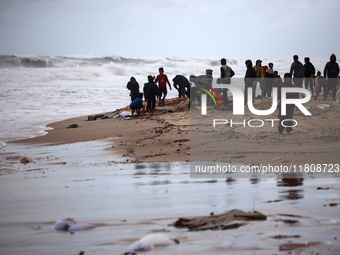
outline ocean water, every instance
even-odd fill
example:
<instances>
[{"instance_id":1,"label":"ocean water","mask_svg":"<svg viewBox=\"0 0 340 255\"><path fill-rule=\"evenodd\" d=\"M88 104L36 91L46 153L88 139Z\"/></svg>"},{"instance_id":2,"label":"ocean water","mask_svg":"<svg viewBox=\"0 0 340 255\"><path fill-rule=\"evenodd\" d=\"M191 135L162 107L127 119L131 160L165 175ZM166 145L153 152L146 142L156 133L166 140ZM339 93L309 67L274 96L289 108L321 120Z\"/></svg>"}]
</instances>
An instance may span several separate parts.
<instances>
[{"instance_id":1,"label":"ocean water","mask_svg":"<svg viewBox=\"0 0 340 255\"><path fill-rule=\"evenodd\" d=\"M187 76L204 74L206 69L212 69L214 77L219 78L220 59L201 59L161 58L126 58L118 56L106 56L102 57L92 56L37 56L15 55L1 55L0 60L0 99L1 103L0 114L0 148L5 146L6 142L16 140L44 135L48 131L47 124L73 117L111 111L127 106L130 102L129 93L125 86L132 75L136 78L142 88L147 81L147 75L158 75L158 67L163 67L171 83L175 75L180 74ZM272 59L266 58L262 60L264 66L273 61L274 67L282 75L289 70L292 60L288 59ZM235 78L245 77L245 59L227 59L227 62L235 72ZM317 70L322 70L327 60L312 61ZM168 92L168 98L176 97L178 92L174 89Z\"/></svg>"}]
</instances>

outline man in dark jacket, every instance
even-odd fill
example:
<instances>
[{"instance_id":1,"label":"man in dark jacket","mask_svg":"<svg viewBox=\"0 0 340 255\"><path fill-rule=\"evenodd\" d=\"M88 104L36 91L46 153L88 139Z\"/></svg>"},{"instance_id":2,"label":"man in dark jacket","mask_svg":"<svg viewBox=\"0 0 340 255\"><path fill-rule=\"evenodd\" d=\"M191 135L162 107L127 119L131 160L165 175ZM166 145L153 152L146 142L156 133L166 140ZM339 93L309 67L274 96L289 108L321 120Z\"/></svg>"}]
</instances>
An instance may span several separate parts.
<instances>
[{"instance_id":1,"label":"man in dark jacket","mask_svg":"<svg viewBox=\"0 0 340 255\"><path fill-rule=\"evenodd\" d=\"M296 55L294 55L293 58L294 61L291 66L290 70L290 74L293 75L293 81L296 86L302 88L303 79L305 76L305 69L302 63L298 60L298 56Z\"/></svg>"},{"instance_id":2,"label":"man in dark jacket","mask_svg":"<svg viewBox=\"0 0 340 255\"><path fill-rule=\"evenodd\" d=\"M314 75L315 77L315 69L314 65L310 62L310 58L309 57L305 57L304 62L305 60L305 63L304 67L306 72L305 75L305 87L306 89L310 88L312 93L312 97L314 97L313 80Z\"/></svg>"},{"instance_id":3,"label":"man in dark jacket","mask_svg":"<svg viewBox=\"0 0 340 255\"><path fill-rule=\"evenodd\" d=\"M324 93L324 101L327 97L330 89L331 90L332 88L333 92L333 100L336 100L335 96L336 96L337 83L338 79L337 78L339 74L339 66L337 62L336 63L336 58L335 54L332 54L330 58L330 62L327 63L324 69L324 77L327 78L328 78L328 84L326 93Z\"/></svg>"},{"instance_id":4,"label":"man in dark jacket","mask_svg":"<svg viewBox=\"0 0 340 255\"><path fill-rule=\"evenodd\" d=\"M130 92L131 102L138 97L139 93L139 85L135 78L133 77L131 77L129 82L127 84L127 89L131 91Z\"/></svg>"},{"instance_id":5,"label":"man in dark jacket","mask_svg":"<svg viewBox=\"0 0 340 255\"><path fill-rule=\"evenodd\" d=\"M244 92L245 98L245 104L247 104L248 96L248 88L252 88L252 98L254 102L255 94L255 90L254 86L256 86L256 72L254 68L253 67L252 62L251 60L247 60L245 63L245 64L247 68L244 80L245 86L245 94Z\"/></svg>"},{"instance_id":6,"label":"man in dark jacket","mask_svg":"<svg viewBox=\"0 0 340 255\"><path fill-rule=\"evenodd\" d=\"M152 116L154 112L156 101L156 96L160 96L159 90L157 85L154 81L153 77L150 74L148 77L148 83L145 83L144 86L143 90L145 99L147 101L147 105L150 117L151 116Z\"/></svg>"},{"instance_id":7,"label":"man in dark jacket","mask_svg":"<svg viewBox=\"0 0 340 255\"><path fill-rule=\"evenodd\" d=\"M173 79L173 86L178 90L179 94L179 98L184 97L185 97L185 89L189 90L188 91L189 96L190 94L190 83L186 77L182 75L176 75Z\"/></svg>"}]
</instances>

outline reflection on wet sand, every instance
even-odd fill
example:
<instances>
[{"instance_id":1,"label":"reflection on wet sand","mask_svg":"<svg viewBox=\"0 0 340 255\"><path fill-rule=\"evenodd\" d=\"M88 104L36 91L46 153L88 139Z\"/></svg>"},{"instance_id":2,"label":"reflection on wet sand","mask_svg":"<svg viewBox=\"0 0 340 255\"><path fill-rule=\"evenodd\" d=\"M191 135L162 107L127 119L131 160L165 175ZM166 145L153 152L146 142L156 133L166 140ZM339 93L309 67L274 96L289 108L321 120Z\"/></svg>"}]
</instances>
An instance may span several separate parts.
<instances>
[{"instance_id":1,"label":"reflection on wet sand","mask_svg":"<svg viewBox=\"0 0 340 255\"><path fill-rule=\"evenodd\" d=\"M295 178L281 176L276 179L266 179L255 176L251 178L190 178L188 163L123 164L113 163L111 155L95 155L89 146L89 157L86 157L86 146L82 153L83 161L79 161L77 154L72 152L72 145L59 148L60 152L53 146L45 146L43 156L32 145L29 150L31 155L40 155L35 164L22 165L20 170L16 173L0 176L0 254L44 254L77 254L81 251L93 254L120 254L126 252L132 243L153 232L163 231L179 237L180 244L157 248L149 252L148 255L160 254L164 255L187 254L203 255L208 254L275 254L284 251L308 254L340 254L339 234L340 220L338 211L340 183L339 179L303 179L300 175ZM203 227L196 231L175 228L169 225L180 218L191 219L204 215L208 217L225 213L235 209L249 213L260 212L267 216L267 221L242 221L234 219L223 227ZM83 232L67 233L59 233L53 229L55 220L73 216L81 222L95 222L97 227ZM54 164L57 162L68 162L65 164ZM314 245L300 245L309 243Z\"/></svg>"},{"instance_id":2,"label":"reflection on wet sand","mask_svg":"<svg viewBox=\"0 0 340 255\"><path fill-rule=\"evenodd\" d=\"M294 178L291 177L287 178L282 178L277 180L277 186L280 187L294 187L303 186L303 183L304 179L299 175L298 175ZM279 197L282 199L292 200L296 200L303 199L304 198L303 193L304 193L304 189L291 189L287 190L279 191Z\"/></svg>"}]
</instances>

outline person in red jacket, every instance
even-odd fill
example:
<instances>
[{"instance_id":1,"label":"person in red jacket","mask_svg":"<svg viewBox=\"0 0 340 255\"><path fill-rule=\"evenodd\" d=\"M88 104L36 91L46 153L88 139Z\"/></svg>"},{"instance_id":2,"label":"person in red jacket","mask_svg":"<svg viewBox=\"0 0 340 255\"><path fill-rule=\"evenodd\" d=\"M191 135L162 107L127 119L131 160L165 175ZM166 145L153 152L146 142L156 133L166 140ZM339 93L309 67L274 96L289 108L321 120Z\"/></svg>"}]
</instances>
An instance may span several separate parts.
<instances>
[{"instance_id":1,"label":"person in red jacket","mask_svg":"<svg viewBox=\"0 0 340 255\"><path fill-rule=\"evenodd\" d=\"M164 74L164 70L163 67L160 67L159 70L159 74L156 78L155 80L156 84L158 82L159 91L160 91L159 101L159 105L161 105L161 100L164 105L164 101L167 94L167 90L166 85L167 83L169 86L170 90L172 90L170 83L168 79L167 75ZM164 97L161 99L163 93Z\"/></svg>"}]
</instances>

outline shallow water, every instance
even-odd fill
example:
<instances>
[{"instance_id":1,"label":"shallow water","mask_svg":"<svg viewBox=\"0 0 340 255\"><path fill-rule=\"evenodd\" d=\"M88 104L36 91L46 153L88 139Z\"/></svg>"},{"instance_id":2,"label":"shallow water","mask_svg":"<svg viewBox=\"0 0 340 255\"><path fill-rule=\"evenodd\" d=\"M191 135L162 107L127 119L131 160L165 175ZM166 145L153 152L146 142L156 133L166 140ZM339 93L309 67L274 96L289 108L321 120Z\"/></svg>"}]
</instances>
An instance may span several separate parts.
<instances>
[{"instance_id":1,"label":"shallow water","mask_svg":"<svg viewBox=\"0 0 340 255\"><path fill-rule=\"evenodd\" d=\"M35 163L17 165L18 171L0 176L0 254L78 254L81 250L88 254L120 254L126 251L133 242L154 231L168 232L178 237L180 244L156 249L145 254L224 254L228 252L235 254L271 254L279 252L279 247L282 243L293 242L303 243L312 242L321 242L331 249L339 251L340 206L340 179L250 179L242 178L233 180L190 178L189 163L172 163L126 164L124 159L112 154L111 148L112 140L108 139L103 141L87 142L55 146L21 145L10 144L1 150L1 164L12 164L19 161L21 156L30 156ZM222 213L234 209L249 211L256 210L268 216L267 221L250 221L244 226L237 229L225 230L190 231L167 226L181 217L199 216ZM98 227L88 231L72 233L55 231L53 227L55 220L72 216L80 223L98 223ZM300 237L280 239L270 238L276 235L295 235ZM329 188L325 190L317 190L318 187ZM329 206L334 203L338 206Z\"/></svg>"}]
</instances>

